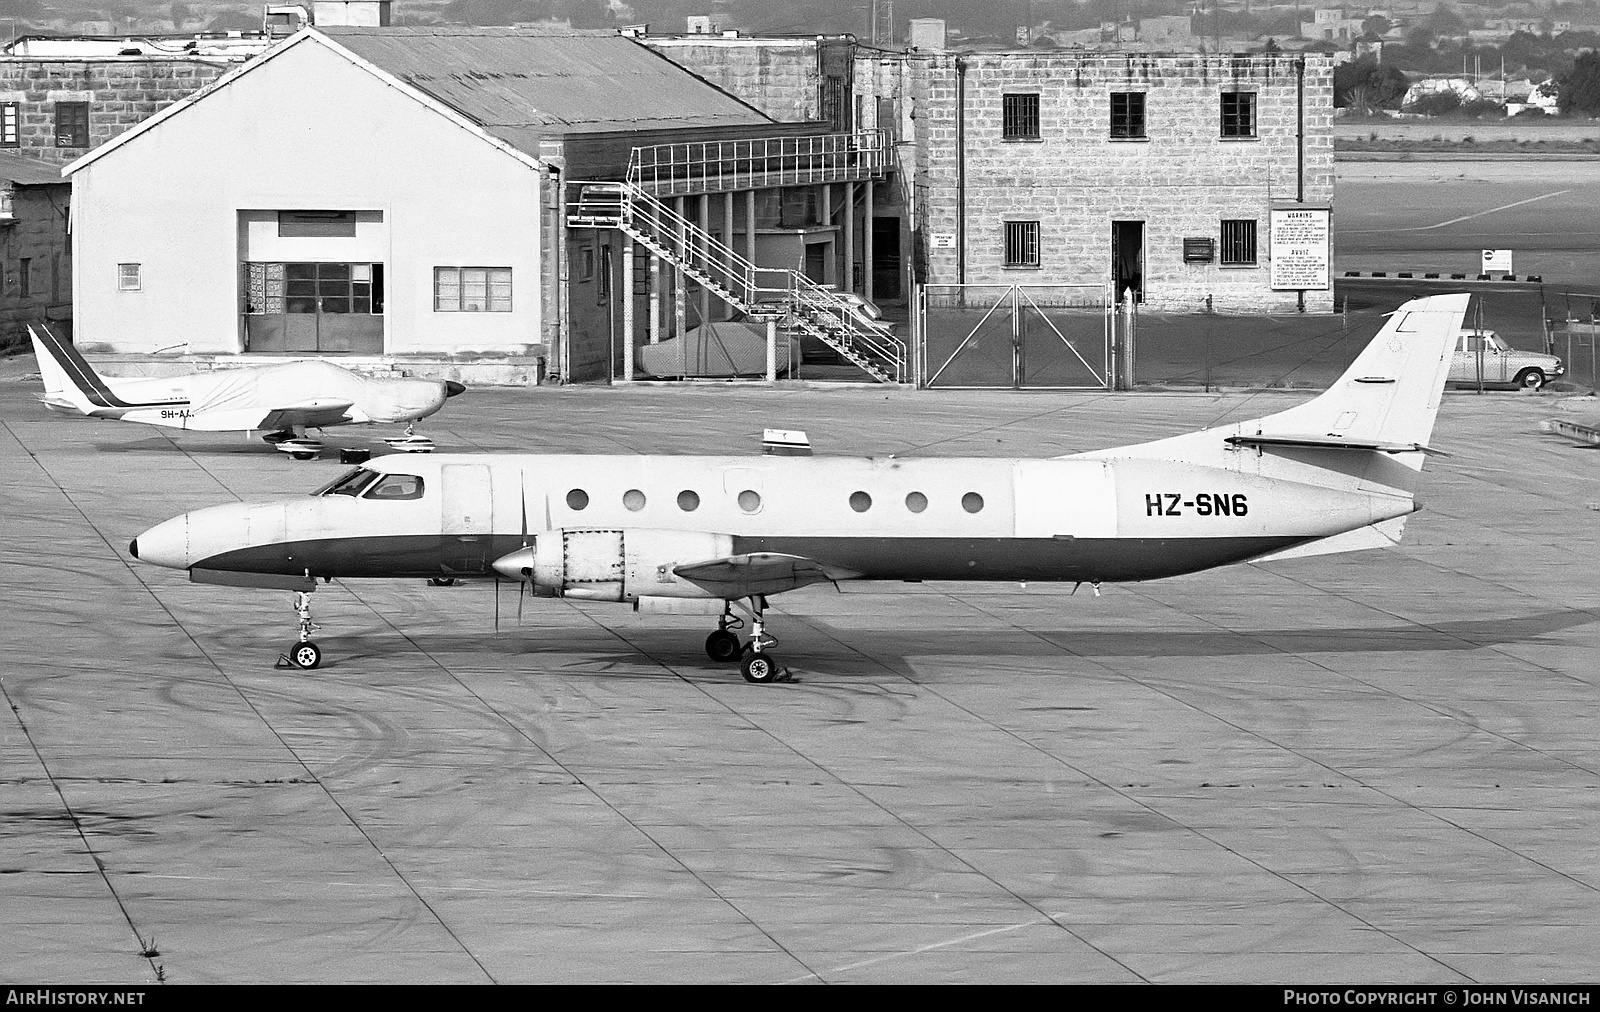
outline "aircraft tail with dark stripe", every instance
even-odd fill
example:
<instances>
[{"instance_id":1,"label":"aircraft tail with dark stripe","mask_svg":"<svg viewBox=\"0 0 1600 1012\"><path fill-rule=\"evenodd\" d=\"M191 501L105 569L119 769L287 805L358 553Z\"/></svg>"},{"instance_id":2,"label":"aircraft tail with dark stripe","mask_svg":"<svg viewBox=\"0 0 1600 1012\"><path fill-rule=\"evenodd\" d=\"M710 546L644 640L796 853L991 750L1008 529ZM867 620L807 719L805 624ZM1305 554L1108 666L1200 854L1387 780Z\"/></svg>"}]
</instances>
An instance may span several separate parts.
<instances>
[{"instance_id":1,"label":"aircraft tail with dark stripe","mask_svg":"<svg viewBox=\"0 0 1600 1012\"><path fill-rule=\"evenodd\" d=\"M106 413L104 409L111 406L101 397L98 403L89 394L98 388L106 389L104 381L71 345L63 340L46 325L29 324L28 329L45 389L44 403L51 409L65 411L75 410L83 414Z\"/></svg>"}]
</instances>

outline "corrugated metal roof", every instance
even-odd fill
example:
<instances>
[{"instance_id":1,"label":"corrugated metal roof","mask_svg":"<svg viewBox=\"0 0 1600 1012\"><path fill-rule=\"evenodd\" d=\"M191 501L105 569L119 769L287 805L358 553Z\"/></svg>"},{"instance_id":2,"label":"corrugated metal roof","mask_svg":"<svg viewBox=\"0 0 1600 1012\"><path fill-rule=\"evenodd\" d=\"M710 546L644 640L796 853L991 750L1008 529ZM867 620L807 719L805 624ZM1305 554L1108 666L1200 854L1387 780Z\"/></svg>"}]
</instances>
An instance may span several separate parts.
<instances>
[{"instance_id":1,"label":"corrugated metal roof","mask_svg":"<svg viewBox=\"0 0 1600 1012\"><path fill-rule=\"evenodd\" d=\"M488 131L529 154L536 154L540 135L762 124L775 121L633 40L607 32L448 27L327 27L315 30L385 72L426 93L483 126Z\"/></svg>"},{"instance_id":2,"label":"corrugated metal roof","mask_svg":"<svg viewBox=\"0 0 1600 1012\"><path fill-rule=\"evenodd\" d=\"M0 153L0 179L18 184L32 185L69 182L61 174L60 166L49 164L38 159L20 155Z\"/></svg>"}]
</instances>

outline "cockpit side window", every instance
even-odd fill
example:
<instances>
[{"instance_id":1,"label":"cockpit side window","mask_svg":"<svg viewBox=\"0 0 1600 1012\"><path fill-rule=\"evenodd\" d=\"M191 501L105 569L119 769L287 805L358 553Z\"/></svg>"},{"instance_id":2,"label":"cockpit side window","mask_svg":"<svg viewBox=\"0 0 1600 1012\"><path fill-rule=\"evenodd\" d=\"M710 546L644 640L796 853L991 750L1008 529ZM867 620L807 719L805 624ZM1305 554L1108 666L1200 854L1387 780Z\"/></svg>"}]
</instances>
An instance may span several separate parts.
<instances>
[{"instance_id":1,"label":"cockpit side window","mask_svg":"<svg viewBox=\"0 0 1600 1012\"><path fill-rule=\"evenodd\" d=\"M377 477L377 473L364 468L357 468L343 474L317 491L312 495L338 495L357 496Z\"/></svg>"},{"instance_id":2,"label":"cockpit side window","mask_svg":"<svg viewBox=\"0 0 1600 1012\"><path fill-rule=\"evenodd\" d=\"M403 474L385 474L364 494L362 498L390 501L421 499L423 495L424 484L422 478L416 476Z\"/></svg>"}]
</instances>

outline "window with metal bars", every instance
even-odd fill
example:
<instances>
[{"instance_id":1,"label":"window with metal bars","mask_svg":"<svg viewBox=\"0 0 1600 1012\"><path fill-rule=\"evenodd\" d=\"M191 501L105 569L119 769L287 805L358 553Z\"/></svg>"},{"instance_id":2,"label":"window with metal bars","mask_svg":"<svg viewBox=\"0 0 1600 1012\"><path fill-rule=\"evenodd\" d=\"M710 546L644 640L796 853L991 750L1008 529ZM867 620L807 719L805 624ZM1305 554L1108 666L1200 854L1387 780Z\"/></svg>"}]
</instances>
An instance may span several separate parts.
<instances>
[{"instance_id":1,"label":"window with metal bars","mask_svg":"<svg viewBox=\"0 0 1600 1012\"><path fill-rule=\"evenodd\" d=\"M1229 92L1221 94L1221 137L1256 137L1256 92Z\"/></svg>"},{"instance_id":2,"label":"window with metal bars","mask_svg":"<svg viewBox=\"0 0 1600 1012\"><path fill-rule=\"evenodd\" d=\"M1006 221L1004 225L1005 234L1004 267L1040 267L1040 221Z\"/></svg>"},{"instance_id":3,"label":"window with metal bars","mask_svg":"<svg viewBox=\"0 0 1600 1012\"><path fill-rule=\"evenodd\" d=\"M1137 92L1128 93L1112 93L1110 97L1110 137L1124 139L1145 137L1145 93Z\"/></svg>"},{"instance_id":4,"label":"window with metal bars","mask_svg":"<svg viewBox=\"0 0 1600 1012\"><path fill-rule=\"evenodd\" d=\"M1035 140L1040 138L1040 95L1032 93L1025 94L1004 94L1002 98L1003 138L1009 140Z\"/></svg>"},{"instance_id":5,"label":"window with metal bars","mask_svg":"<svg viewBox=\"0 0 1600 1012\"><path fill-rule=\"evenodd\" d=\"M1239 220L1222 220L1221 225L1220 262L1222 266L1254 266L1257 262L1257 222L1251 218Z\"/></svg>"}]
</instances>

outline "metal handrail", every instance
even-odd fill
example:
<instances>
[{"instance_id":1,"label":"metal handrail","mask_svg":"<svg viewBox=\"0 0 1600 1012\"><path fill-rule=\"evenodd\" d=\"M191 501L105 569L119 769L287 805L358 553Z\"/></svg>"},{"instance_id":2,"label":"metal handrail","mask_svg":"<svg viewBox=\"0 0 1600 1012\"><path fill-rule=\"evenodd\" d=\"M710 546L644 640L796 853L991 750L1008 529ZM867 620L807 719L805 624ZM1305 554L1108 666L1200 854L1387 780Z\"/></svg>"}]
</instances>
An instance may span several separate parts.
<instances>
[{"instance_id":1,"label":"metal handrail","mask_svg":"<svg viewBox=\"0 0 1600 1012\"><path fill-rule=\"evenodd\" d=\"M569 214L584 221L620 228L639 239L748 315L790 315L795 324L821 336L869 371L888 371L896 382L904 382L907 347L888 327L874 327L856 316L853 304L794 269L759 267L632 182L574 182L579 187L577 200L569 203Z\"/></svg>"},{"instance_id":2,"label":"metal handrail","mask_svg":"<svg viewBox=\"0 0 1600 1012\"><path fill-rule=\"evenodd\" d=\"M654 145L632 148L626 179L632 185L650 193L672 195L802 185L872 178L884 175L888 149L885 131L872 131Z\"/></svg>"}]
</instances>

